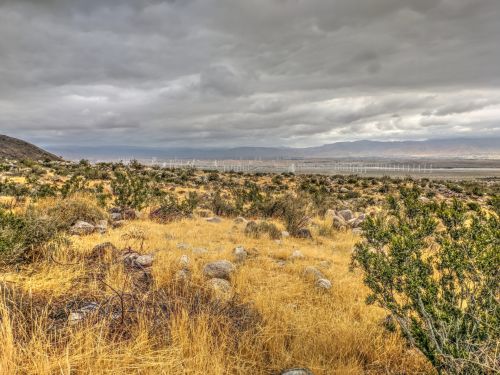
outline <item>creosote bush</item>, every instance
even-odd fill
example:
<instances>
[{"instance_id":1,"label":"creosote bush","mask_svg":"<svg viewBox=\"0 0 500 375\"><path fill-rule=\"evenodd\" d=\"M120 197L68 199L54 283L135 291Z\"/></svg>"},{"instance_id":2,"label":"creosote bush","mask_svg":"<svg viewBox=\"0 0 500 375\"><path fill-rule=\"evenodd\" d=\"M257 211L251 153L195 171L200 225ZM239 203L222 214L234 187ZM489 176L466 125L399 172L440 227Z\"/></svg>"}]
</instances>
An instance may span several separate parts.
<instances>
[{"instance_id":1,"label":"creosote bush","mask_svg":"<svg viewBox=\"0 0 500 375\"><path fill-rule=\"evenodd\" d=\"M78 197L74 197L56 201L53 206L47 209L47 213L58 230L67 230L78 221L82 220L95 225L99 220L107 219L107 214L98 205L95 200L89 197Z\"/></svg>"},{"instance_id":2,"label":"creosote bush","mask_svg":"<svg viewBox=\"0 0 500 375\"><path fill-rule=\"evenodd\" d=\"M388 211L386 215L373 218L369 217L364 226L365 240L357 245L352 258L353 264L364 271L364 281L371 291L367 302L377 304L390 311L407 340L421 350L438 371L453 374L475 374L498 373L500 369L498 350L500 339L500 246L498 210L489 212L480 210L470 211L464 203L455 200L451 203L422 203L419 199L421 192L416 188L402 188L399 199L391 196L388 200Z\"/></svg>"}]
</instances>

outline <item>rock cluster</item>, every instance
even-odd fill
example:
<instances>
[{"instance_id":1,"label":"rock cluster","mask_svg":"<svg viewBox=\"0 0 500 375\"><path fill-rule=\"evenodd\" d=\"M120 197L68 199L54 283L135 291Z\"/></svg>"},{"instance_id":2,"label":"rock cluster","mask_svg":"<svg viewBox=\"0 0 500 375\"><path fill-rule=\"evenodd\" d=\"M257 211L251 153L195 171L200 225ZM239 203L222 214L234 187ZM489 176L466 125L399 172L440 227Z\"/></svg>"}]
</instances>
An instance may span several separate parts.
<instances>
[{"instance_id":1,"label":"rock cluster","mask_svg":"<svg viewBox=\"0 0 500 375\"><path fill-rule=\"evenodd\" d=\"M325 216L332 219L332 225L335 229L344 230L349 228L352 229L360 228L361 224L365 221L366 217L364 213L359 214L356 216L350 209L348 209L338 211L332 210L328 210Z\"/></svg>"}]
</instances>

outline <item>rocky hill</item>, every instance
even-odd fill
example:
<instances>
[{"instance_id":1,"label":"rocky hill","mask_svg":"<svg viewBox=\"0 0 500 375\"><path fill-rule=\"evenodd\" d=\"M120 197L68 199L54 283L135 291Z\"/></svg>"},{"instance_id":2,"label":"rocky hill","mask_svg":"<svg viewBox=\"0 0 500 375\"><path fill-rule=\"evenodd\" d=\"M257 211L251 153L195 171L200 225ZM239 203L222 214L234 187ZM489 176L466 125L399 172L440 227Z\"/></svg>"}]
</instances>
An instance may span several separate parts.
<instances>
[{"instance_id":1,"label":"rocky hill","mask_svg":"<svg viewBox=\"0 0 500 375\"><path fill-rule=\"evenodd\" d=\"M59 157L40 148L34 145L24 141L15 138L0 134L0 159L12 159L19 160L23 159L40 160L61 160Z\"/></svg>"}]
</instances>

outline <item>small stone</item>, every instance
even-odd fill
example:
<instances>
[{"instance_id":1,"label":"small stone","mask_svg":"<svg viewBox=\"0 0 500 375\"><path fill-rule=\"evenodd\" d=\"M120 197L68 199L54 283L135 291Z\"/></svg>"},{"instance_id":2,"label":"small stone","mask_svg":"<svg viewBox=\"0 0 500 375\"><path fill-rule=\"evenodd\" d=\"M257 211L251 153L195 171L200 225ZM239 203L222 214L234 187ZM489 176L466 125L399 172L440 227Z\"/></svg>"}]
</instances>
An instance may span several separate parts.
<instances>
[{"instance_id":1,"label":"small stone","mask_svg":"<svg viewBox=\"0 0 500 375\"><path fill-rule=\"evenodd\" d=\"M93 233L95 229L94 225L91 224L84 221L78 221L71 227L70 232L71 234L80 235L87 235Z\"/></svg>"},{"instance_id":2,"label":"small stone","mask_svg":"<svg viewBox=\"0 0 500 375\"><path fill-rule=\"evenodd\" d=\"M97 231L101 234L105 234L107 232L108 224L107 220L100 220L95 227Z\"/></svg>"},{"instance_id":3,"label":"small stone","mask_svg":"<svg viewBox=\"0 0 500 375\"><path fill-rule=\"evenodd\" d=\"M222 222L222 219L218 217L214 216L214 217L207 218L205 219L207 222L214 223L218 223Z\"/></svg>"},{"instance_id":4,"label":"small stone","mask_svg":"<svg viewBox=\"0 0 500 375\"><path fill-rule=\"evenodd\" d=\"M78 323L84 319L87 315L98 309L99 305L95 302L91 302L74 312L71 312L68 317L68 321L70 324L74 324Z\"/></svg>"},{"instance_id":5,"label":"small stone","mask_svg":"<svg viewBox=\"0 0 500 375\"><path fill-rule=\"evenodd\" d=\"M361 235L363 234L363 230L360 228L354 228L353 230L352 228L352 233L357 235Z\"/></svg>"},{"instance_id":6,"label":"small stone","mask_svg":"<svg viewBox=\"0 0 500 375\"><path fill-rule=\"evenodd\" d=\"M290 368L292 369L287 369L280 372L280 375L315 375L309 369L305 368Z\"/></svg>"},{"instance_id":7,"label":"small stone","mask_svg":"<svg viewBox=\"0 0 500 375\"><path fill-rule=\"evenodd\" d=\"M295 250L290 257L292 259L304 259L305 257L301 251L299 250Z\"/></svg>"},{"instance_id":8,"label":"small stone","mask_svg":"<svg viewBox=\"0 0 500 375\"><path fill-rule=\"evenodd\" d=\"M122 220L122 214L119 212L114 212L109 216L111 216L111 220L116 221Z\"/></svg>"},{"instance_id":9,"label":"small stone","mask_svg":"<svg viewBox=\"0 0 500 375\"><path fill-rule=\"evenodd\" d=\"M345 188L346 187L341 187L340 190L340 192L346 194L344 193L349 193L349 189Z\"/></svg>"},{"instance_id":10,"label":"small stone","mask_svg":"<svg viewBox=\"0 0 500 375\"><path fill-rule=\"evenodd\" d=\"M229 280L232 274L236 269L233 263L227 260L220 260L206 264L203 270L204 277L212 278L216 278Z\"/></svg>"},{"instance_id":11,"label":"small stone","mask_svg":"<svg viewBox=\"0 0 500 375\"><path fill-rule=\"evenodd\" d=\"M281 234L283 238L290 237L290 235L288 231L282 231Z\"/></svg>"},{"instance_id":12,"label":"small stone","mask_svg":"<svg viewBox=\"0 0 500 375\"><path fill-rule=\"evenodd\" d=\"M331 289L332 285L330 281L327 279L323 278L316 280L316 286L321 289L327 290Z\"/></svg>"},{"instance_id":13,"label":"small stone","mask_svg":"<svg viewBox=\"0 0 500 375\"><path fill-rule=\"evenodd\" d=\"M246 259L248 255L247 251L241 246L239 246L234 249L233 253L237 262L244 262Z\"/></svg>"},{"instance_id":14,"label":"small stone","mask_svg":"<svg viewBox=\"0 0 500 375\"><path fill-rule=\"evenodd\" d=\"M148 255L141 255L135 258L134 263L137 267L141 268L145 268L150 267L152 266L154 258L154 256L150 254L146 254Z\"/></svg>"},{"instance_id":15,"label":"small stone","mask_svg":"<svg viewBox=\"0 0 500 375\"><path fill-rule=\"evenodd\" d=\"M179 264L182 269L187 269L189 267L190 263L189 257L186 255L182 255L179 260Z\"/></svg>"}]
</instances>

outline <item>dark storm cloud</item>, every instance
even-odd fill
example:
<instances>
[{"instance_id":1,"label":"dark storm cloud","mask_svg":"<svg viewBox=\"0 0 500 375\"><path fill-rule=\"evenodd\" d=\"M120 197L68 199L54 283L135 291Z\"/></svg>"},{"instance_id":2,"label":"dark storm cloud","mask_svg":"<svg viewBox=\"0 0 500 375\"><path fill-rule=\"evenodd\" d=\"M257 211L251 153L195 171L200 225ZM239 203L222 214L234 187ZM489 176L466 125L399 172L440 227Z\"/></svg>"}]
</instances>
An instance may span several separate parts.
<instances>
[{"instance_id":1,"label":"dark storm cloud","mask_svg":"<svg viewBox=\"0 0 500 375\"><path fill-rule=\"evenodd\" d=\"M500 112L500 3L496 0L191 0L164 1L156 0L3 0L0 4L0 132L47 144L83 143L100 144L233 146L238 145L288 145L305 146L349 139L397 139L487 135L497 131Z\"/></svg>"}]
</instances>

